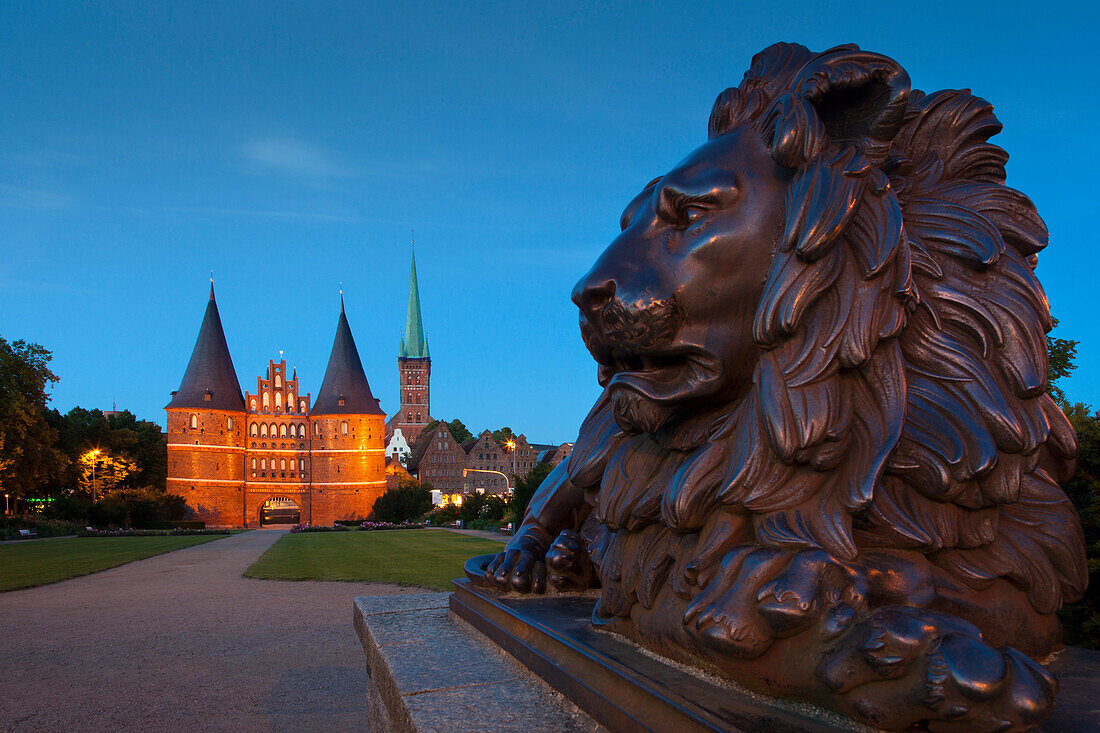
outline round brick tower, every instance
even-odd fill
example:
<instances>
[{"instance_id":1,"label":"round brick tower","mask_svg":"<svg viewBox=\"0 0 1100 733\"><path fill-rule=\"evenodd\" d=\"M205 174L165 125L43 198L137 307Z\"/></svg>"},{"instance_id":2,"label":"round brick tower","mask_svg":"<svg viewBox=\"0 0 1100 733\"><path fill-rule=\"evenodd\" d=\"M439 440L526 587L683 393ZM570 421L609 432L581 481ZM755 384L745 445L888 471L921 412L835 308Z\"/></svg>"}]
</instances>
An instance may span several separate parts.
<instances>
[{"instance_id":1,"label":"round brick tower","mask_svg":"<svg viewBox=\"0 0 1100 733\"><path fill-rule=\"evenodd\" d=\"M246 415L245 405L225 337L211 282L210 294L202 324L189 362L180 386L167 406L167 491L184 497L195 519L202 519L210 526L234 526L239 524L244 502L244 475Z\"/></svg>"},{"instance_id":2,"label":"round brick tower","mask_svg":"<svg viewBox=\"0 0 1100 733\"><path fill-rule=\"evenodd\" d=\"M328 524L337 519L366 519L375 501L385 490L385 415L371 391L348 323L341 297L341 310L330 358L319 393L309 415L311 475L311 521L315 524Z\"/></svg>"}]
</instances>

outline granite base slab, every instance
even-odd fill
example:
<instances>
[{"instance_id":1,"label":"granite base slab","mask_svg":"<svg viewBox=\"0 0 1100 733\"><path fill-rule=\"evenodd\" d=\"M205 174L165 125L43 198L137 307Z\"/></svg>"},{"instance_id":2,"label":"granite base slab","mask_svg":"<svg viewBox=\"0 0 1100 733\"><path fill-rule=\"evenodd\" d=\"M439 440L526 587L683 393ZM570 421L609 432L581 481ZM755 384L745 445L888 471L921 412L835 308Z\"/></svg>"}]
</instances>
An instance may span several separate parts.
<instances>
[{"instance_id":1,"label":"granite base slab","mask_svg":"<svg viewBox=\"0 0 1100 733\"><path fill-rule=\"evenodd\" d=\"M428 593L393 596L360 597L354 600L354 623L365 652L368 676L368 730L380 733L478 732L495 733L595 733L606 730L449 610L447 593Z\"/></svg>"}]
</instances>

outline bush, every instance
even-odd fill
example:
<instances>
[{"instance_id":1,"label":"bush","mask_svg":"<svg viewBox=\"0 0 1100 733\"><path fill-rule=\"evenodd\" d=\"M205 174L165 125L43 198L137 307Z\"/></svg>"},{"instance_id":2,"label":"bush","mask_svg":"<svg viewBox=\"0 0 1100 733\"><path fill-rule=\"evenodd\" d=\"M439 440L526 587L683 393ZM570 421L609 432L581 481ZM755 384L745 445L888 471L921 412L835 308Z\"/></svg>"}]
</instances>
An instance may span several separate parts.
<instances>
[{"instance_id":1,"label":"bush","mask_svg":"<svg viewBox=\"0 0 1100 733\"><path fill-rule=\"evenodd\" d=\"M82 526L90 524L99 527L116 527L125 526L148 527L158 523L171 523L167 528L174 526L185 516L186 504L182 497L159 490L147 487L135 489L124 489L105 496L93 504L87 496L74 492L62 493L49 505L48 515L55 518L76 523Z\"/></svg>"},{"instance_id":2,"label":"bush","mask_svg":"<svg viewBox=\"0 0 1100 733\"><path fill-rule=\"evenodd\" d=\"M205 521L190 521L178 520L176 521L155 521L144 524L140 529L157 530L162 530L185 529L191 530L196 529L198 530L205 529Z\"/></svg>"},{"instance_id":3,"label":"bush","mask_svg":"<svg viewBox=\"0 0 1100 733\"><path fill-rule=\"evenodd\" d=\"M395 489L389 489L375 501L372 511L372 520L380 522L401 523L419 521L432 507L430 491L419 483L415 481L405 480Z\"/></svg>"},{"instance_id":4,"label":"bush","mask_svg":"<svg viewBox=\"0 0 1100 733\"><path fill-rule=\"evenodd\" d=\"M34 529L39 537L58 537L78 534L83 528L81 525L71 522L47 519L31 515L11 515L7 516L0 516L0 540L19 539L19 529Z\"/></svg>"}]
</instances>

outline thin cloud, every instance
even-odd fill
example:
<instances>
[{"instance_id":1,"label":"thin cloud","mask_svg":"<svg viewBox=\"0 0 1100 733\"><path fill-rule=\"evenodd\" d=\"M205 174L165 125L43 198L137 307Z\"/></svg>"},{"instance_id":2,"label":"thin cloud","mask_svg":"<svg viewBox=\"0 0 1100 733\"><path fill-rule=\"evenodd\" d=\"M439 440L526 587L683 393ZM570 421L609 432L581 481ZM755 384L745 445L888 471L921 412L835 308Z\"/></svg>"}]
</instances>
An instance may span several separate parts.
<instances>
[{"instance_id":1,"label":"thin cloud","mask_svg":"<svg viewBox=\"0 0 1100 733\"><path fill-rule=\"evenodd\" d=\"M66 193L42 189L5 185L0 185L0 207L33 210L60 210L72 208L73 197Z\"/></svg>"},{"instance_id":2,"label":"thin cloud","mask_svg":"<svg viewBox=\"0 0 1100 733\"><path fill-rule=\"evenodd\" d=\"M313 179L323 179L347 177L352 174L351 170L334 159L324 151L295 139L270 137L253 140L245 144L242 152L246 159L263 170Z\"/></svg>"}]
</instances>

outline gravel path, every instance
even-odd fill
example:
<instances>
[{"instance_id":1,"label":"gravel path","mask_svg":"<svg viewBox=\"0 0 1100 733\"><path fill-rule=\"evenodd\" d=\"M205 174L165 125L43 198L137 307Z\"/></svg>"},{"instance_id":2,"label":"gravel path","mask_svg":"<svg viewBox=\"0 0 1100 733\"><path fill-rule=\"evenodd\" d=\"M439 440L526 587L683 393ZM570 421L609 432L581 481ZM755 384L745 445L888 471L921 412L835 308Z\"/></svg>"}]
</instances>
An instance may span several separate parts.
<instances>
[{"instance_id":1,"label":"gravel path","mask_svg":"<svg viewBox=\"0 0 1100 733\"><path fill-rule=\"evenodd\" d=\"M379 584L263 581L243 578L240 574L286 531L260 529L51 585L0 594L0 731L129 730L275 730L280 731L363 730L366 718L366 678L364 654L352 626L352 599L357 596L407 593L421 590Z\"/></svg>"}]
</instances>

